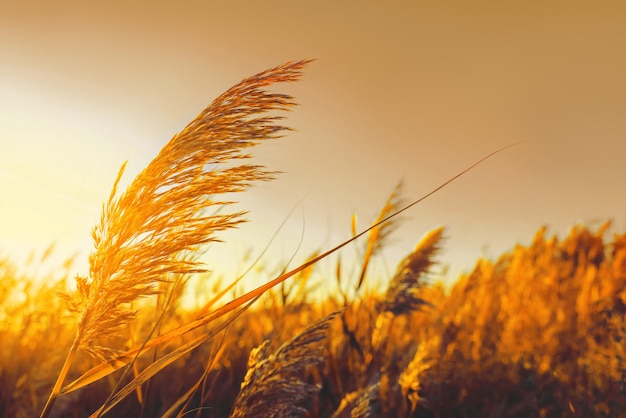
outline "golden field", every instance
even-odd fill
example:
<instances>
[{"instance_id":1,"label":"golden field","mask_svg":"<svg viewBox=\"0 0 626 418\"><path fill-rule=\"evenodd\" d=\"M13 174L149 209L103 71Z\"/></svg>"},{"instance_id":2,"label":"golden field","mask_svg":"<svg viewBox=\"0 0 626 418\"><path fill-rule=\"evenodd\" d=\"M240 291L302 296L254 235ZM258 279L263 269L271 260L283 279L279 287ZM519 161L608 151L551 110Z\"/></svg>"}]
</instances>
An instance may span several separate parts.
<instances>
[{"instance_id":1,"label":"golden field","mask_svg":"<svg viewBox=\"0 0 626 418\"><path fill-rule=\"evenodd\" d=\"M565 239L546 235L546 228L538 229L530 246L517 246L496 261L478 260L472 273L459 278L449 290L428 276L442 245L443 227L427 232L389 278L368 278L368 266L396 227L397 215L405 209L396 189L371 228L358 233L354 224L351 242L363 236L361 264L347 270L339 261L334 276L322 278L338 288L336 295L321 301L309 298L310 278L317 262L340 248L311 256L310 261L249 292L239 295L236 284L216 282L199 260L204 245L216 240L216 233L242 223L242 212L228 213L231 193L245 191L253 182L271 180L275 173L246 163L248 147L286 133L275 113L295 105L290 96L265 91L272 83L297 81L307 60L283 65L246 79L223 94L169 142L124 191L117 190L123 167L92 235L94 243L88 275L71 277L72 261L42 279L25 275L8 257L0 261L0 416L239 417L269 416L354 417L513 417L626 416L626 234L610 233L608 223L595 230L576 225ZM192 276L210 283L212 296L207 304L190 311L181 300ZM365 284L375 279L388 284L382 292L372 293Z\"/></svg>"}]
</instances>

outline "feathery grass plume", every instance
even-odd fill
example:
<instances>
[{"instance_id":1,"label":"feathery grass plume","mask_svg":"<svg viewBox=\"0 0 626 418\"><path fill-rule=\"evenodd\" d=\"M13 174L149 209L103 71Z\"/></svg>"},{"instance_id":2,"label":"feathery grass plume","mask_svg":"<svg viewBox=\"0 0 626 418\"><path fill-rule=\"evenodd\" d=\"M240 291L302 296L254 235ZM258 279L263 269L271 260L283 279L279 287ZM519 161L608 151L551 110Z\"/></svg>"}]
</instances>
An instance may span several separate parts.
<instances>
[{"instance_id":1,"label":"feathery grass plume","mask_svg":"<svg viewBox=\"0 0 626 418\"><path fill-rule=\"evenodd\" d=\"M364 281L370 260L384 245L389 235L393 232L397 225L400 218L396 217L383 222L385 219L390 218L390 215L396 213L403 206L404 201L400 196L403 184L401 180L396 186L391 194L373 224L380 224L370 230L368 235L368 239L363 258L361 271L356 290L360 289ZM352 228L353 236L356 236L356 217L352 216Z\"/></svg>"},{"instance_id":2,"label":"feathery grass plume","mask_svg":"<svg viewBox=\"0 0 626 418\"><path fill-rule=\"evenodd\" d=\"M393 324L395 316L409 313L424 305L430 304L418 295L424 285L420 279L434 263L433 259L439 248L439 244L443 235L444 227L440 226L426 233L421 239L414 249L399 265L396 273L392 279L382 300L377 307L380 313L377 317L374 329L372 333L372 346L376 350L380 349L386 340L386 336Z\"/></svg>"},{"instance_id":3,"label":"feathery grass plume","mask_svg":"<svg viewBox=\"0 0 626 418\"><path fill-rule=\"evenodd\" d=\"M151 340L139 349L131 350L116 358L111 362L107 362L91 369L62 390L61 393L68 393L100 379L115 370L125 365L141 352L162 343L184 334L191 330L204 325L231 312L244 304L252 303L265 292L283 281L336 251L383 223L412 207L448 184L495 154L513 146L514 144L502 148L490 154L414 202L394 213L348 240L338 245L313 259L290 271L241 296L218 309L208 316L191 322L169 332L165 335ZM151 365L136 379L125 387L122 395L115 395L115 404L127 395L129 390L133 390L147 378L157 373L167 364L212 337L205 336L195 340L167 355L167 359L159 359L159 364ZM369 347L369 337L364 341ZM109 405L109 410L113 402Z\"/></svg>"},{"instance_id":4,"label":"feathery grass plume","mask_svg":"<svg viewBox=\"0 0 626 418\"><path fill-rule=\"evenodd\" d=\"M205 271L199 262L178 257L182 252L198 250L203 244L217 240L215 233L239 225L245 212L207 215L207 208L234 203L216 198L219 194L243 191L256 181L273 179L275 173L267 171L262 166L236 163L251 156L243 151L265 140L279 138L288 128L274 123L283 117L263 115L268 112L287 110L296 104L290 95L270 93L262 88L272 83L296 81L309 60L286 63L242 81L217 98L163 148L154 160L141 172L121 195L117 196L117 187L126 165L122 165L107 203L103 207L100 223L92 231L95 248L89 258L90 276L76 278L80 299L76 300L66 297L70 309L79 313L80 317L75 340L42 415L46 416L68 372L74 352L84 350L98 357L107 357L110 349L97 344L97 340L114 335L135 316L129 304L143 297L156 294L159 282L168 277Z\"/></svg>"},{"instance_id":5,"label":"feathery grass plume","mask_svg":"<svg viewBox=\"0 0 626 418\"><path fill-rule=\"evenodd\" d=\"M418 308L428 303L417 295L418 291L424 284L419 280L423 274L427 272L434 263L433 258L439 249L439 244L443 235L444 227L442 226L429 231L424 235L416 246L413 252L406 257L400 264L396 273L389 285L382 302L382 310L391 312L395 315L407 313Z\"/></svg>"},{"instance_id":6,"label":"feathery grass plume","mask_svg":"<svg viewBox=\"0 0 626 418\"><path fill-rule=\"evenodd\" d=\"M363 390L358 396L355 408L351 411L351 418L372 418L381 416L382 409L380 395L380 387L379 383L374 383Z\"/></svg>"},{"instance_id":7,"label":"feathery grass plume","mask_svg":"<svg viewBox=\"0 0 626 418\"><path fill-rule=\"evenodd\" d=\"M433 359L428 356L434 346L436 348L440 345L441 337L435 337L419 344L416 352L412 360L401 374L398 380L402 391L403 397L410 403L410 414L413 414L418 404L423 403L427 401L419 395L422 388L420 379L422 374L432 366Z\"/></svg>"},{"instance_id":8,"label":"feathery grass plume","mask_svg":"<svg viewBox=\"0 0 626 418\"><path fill-rule=\"evenodd\" d=\"M381 416L382 410L380 395L380 387L379 383L374 383L366 387L357 391L349 393L345 395L336 411L333 413L332 418L372 418Z\"/></svg>"},{"instance_id":9,"label":"feathery grass plume","mask_svg":"<svg viewBox=\"0 0 626 418\"><path fill-rule=\"evenodd\" d=\"M285 343L273 354L266 358L267 341L251 352L246 375L241 385L241 390L235 402L231 417L269 417L306 416L309 412L304 404L308 400L318 392L319 387L303 380L304 372L306 368L320 364L324 359L324 355L326 335L331 321L340 313L337 311L315 322L289 341Z\"/></svg>"}]
</instances>

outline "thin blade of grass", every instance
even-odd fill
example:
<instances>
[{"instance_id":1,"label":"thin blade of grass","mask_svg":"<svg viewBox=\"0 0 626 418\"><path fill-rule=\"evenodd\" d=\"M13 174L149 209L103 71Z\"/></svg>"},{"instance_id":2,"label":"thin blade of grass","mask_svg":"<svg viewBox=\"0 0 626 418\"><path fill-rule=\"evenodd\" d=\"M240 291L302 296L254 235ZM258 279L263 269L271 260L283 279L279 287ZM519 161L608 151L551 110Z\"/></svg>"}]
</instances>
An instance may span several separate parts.
<instances>
[{"instance_id":1,"label":"thin blade of grass","mask_svg":"<svg viewBox=\"0 0 626 418\"><path fill-rule=\"evenodd\" d=\"M200 379L198 379L194 385L173 404L168 409L162 416L161 418L171 418L179 408L183 407L177 416L182 416L184 409L188 406L192 396L200 387L203 381L207 378L208 374L218 360L221 358L227 347L224 343L224 339L223 337L220 343L218 349L211 359Z\"/></svg>"},{"instance_id":2,"label":"thin blade of grass","mask_svg":"<svg viewBox=\"0 0 626 418\"><path fill-rule=\"evenodd\" d=\"M292 270L245 294L224 305L209 315L195 320L147 342L143 347L140 355L151 348L167 342L202 326L230 312L240 306L258 297L270 289L356 240L374 228L414 206L432 195L491 157L507 149L526 142L522 141L504 146L484 157L428 193L376 223L349 239ZM112 373L130 363L135 357L140 349L133 349L91 369L80 377L63 388L58 394L69 393L96 381Z\"/></svg>"},{"instance_id":3,"label":"thin blade of grass","mask_svg":"<svg viewBox=\"0 0 626 418\"><path fill-rule=\"evenodd\" d=\"M301 204L306 196L305 196L295 205L290 210L272 236L261 252L245 271L233 281L220 291L208 302L201 308L196 311L193 318L196 319L206 315L214 304L218 302L221 298L238 284L258 263L265 254L286 223L291 217L296 208Z\"/></svg>"},{"instance_id":4,"label":"thin blade of grass","mask_svg":"<svg viewBox=\"0 0 626 418\"><path fill-rule=\"evenodd\" d=\"M115 405L135 391L137 387L141 386L155 375L172 363L210 339L222 331L251 306L257 300L254 299L230 317L224 323L220 324L205 334L199 336L160 358L156 361L148 366L134 379L112 397L108 405L104 405L89 417L94 418L102 415L110 411Z\"/></svg>"}]
</instances>

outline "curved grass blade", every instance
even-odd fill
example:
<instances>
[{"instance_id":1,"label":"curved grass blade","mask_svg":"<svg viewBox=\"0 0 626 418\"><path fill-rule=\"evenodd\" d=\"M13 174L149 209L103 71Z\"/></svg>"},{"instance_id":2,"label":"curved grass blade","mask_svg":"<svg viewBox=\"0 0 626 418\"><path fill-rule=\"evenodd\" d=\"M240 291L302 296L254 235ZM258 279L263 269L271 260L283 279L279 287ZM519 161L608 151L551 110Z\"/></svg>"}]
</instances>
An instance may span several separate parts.
<instances>
[{"instance_id":1,"label":"curved grass blade","mask_svg":"<svg viewBox=\"0 0 626 418\"><path fill-rule=\"evenodd\" d=\"M205 325L227 314L242 305L260 296L268 290L330 255L364 235L374 228L405 211L429 197L447 185L494 155L524 142L517 142L503 147L489 154L426 194L364 230L358 234L327 251L304 263L298 267L243 295L224 305L209 315L202 317L147 342L141 350L140 355L151 348L164 343ZM130 363L140 349L133 349L91 369L80 377L63 388L59 394L69 393L96 381L112 373Z\"/></svg>"},{"instance_id":2,"label":"curved grass blade","mask_svg":"<svg viewBox=\"0 0 626 418\"><path fill-rule=\"evenodd\" d=\"M113 396L108 404L103 406L97 411L92 414L89 418L94 418L108 412L118 403L126 397L134 392L135 390L169 365L205 342L211 339L222 331L251 306L257 300L255 298L221 324L212 329L207 333L199 336L160 358L148 366L135 378Z\"/></svg>"}]
</instances>

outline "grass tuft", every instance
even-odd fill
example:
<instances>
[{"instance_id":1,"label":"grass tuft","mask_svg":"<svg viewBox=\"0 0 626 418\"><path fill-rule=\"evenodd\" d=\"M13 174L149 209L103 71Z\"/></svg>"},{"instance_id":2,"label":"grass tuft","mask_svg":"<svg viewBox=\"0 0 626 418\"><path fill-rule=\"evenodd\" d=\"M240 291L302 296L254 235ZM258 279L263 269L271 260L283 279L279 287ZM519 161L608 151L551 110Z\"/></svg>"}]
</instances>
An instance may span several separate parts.
<instances>
[{"instance_id":1,"label":"grass tuft","mask_svg":"<svg viewBox=\"0 0 626 418\"><path fill-rule=\"evenodd\" d=\"M280 417L287 416L305 416L310 412L305 405L318 392L320 387L304 380L305 370L322 364L324 360L325 342L330 323L340 312L335 312L315 322L282 346L274 353L270 355L266 352L268 341L251 351L248 363L248 370L241 386L241 390L235 402L231 418L270 416Z\"/></svg>"},{"instance_id":2,"label":"grass tuft","mask_svg":"<svg viewBox=\"0 0 626 418\"><path fill-rule=\"evenodd\" d=\"M75 353L80 350L102 359L112 358L113 350L97 341L120 335L120 330L137 315L131 305L142 298L157 294L159 283L172 278L206 271L201 264L183 255L199 250L202 245L218 240L215 233L234 227L243 221L244 212L208 213L211 207L222 207L234 202L218 198L222 194L244 191L254 182L273 179L275 173L265 170L262 166L239 163L251 156L244 151L260 142L281 137L288 128L276 124L282 117L267 113L287 110L296 104L290 95L267 92L264 88L274 83L295 81L300 77L302 69L309 61L299 61L285 64L263 72L242 81L217 98L180 132L174 136L122 194L116 192L126 164L121 167L98 224L92 231L95 249L89 257L90 277L77 276L78 297L65 296L69 310L80 314L76 336L42 415L48 414L68 372Z\"/></svg>"}]
</instances>

